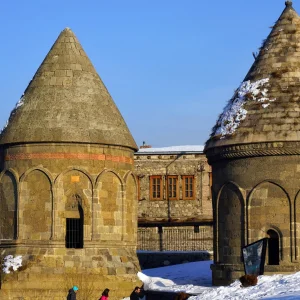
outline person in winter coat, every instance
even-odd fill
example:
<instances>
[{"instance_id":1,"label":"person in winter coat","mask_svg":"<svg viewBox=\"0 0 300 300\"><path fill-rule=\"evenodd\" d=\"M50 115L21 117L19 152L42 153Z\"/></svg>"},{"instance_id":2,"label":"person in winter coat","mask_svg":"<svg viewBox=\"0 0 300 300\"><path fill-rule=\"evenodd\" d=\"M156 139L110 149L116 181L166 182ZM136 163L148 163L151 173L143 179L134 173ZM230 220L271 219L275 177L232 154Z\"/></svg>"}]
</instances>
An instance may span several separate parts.
<instances>
[{"instance_id":1,"label":"person in winter coat","mask_svg":"<svg viewBox=\"0 0 300 300\"><path fill-rule=\"evenodd\" d=\"M102 292L102 296L98 299L101 300L108 300L109 298L109 291L111 291L107 288Z\"/></svg>"},{"instance_id":2,"label":"person in winter coat","mask_svg":"<svg viewBox=\"0 0 300 300\"><path fill-rule=\"evenodd\" d=\"M78 290L78 287L77 286L73 286L69 291L69 293L67 299L68 300L76 300L76 294Z\"/></svg>"},{"instance_id":3,"label":"person in winter coat","mask_svg":"<svg viewBox=\"0 0 300 300\"><path fill-rule=\"evenodd\" d=\"M137 286L133 291L130 296L130 300L139 300L144 297L144 293L142 289L141 288Z\"/></svg>"}]
</instances>

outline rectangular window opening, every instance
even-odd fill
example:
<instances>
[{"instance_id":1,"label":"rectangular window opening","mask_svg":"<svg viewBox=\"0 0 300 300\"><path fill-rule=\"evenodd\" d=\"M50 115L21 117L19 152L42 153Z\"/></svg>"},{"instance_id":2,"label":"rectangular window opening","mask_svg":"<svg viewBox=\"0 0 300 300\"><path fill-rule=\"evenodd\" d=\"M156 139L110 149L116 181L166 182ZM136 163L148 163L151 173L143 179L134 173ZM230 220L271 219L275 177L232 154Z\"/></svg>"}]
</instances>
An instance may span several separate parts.
<instances>
[{"instance_id":1,"label":"rectangular window opening","mask_svg":"<svg viewBox=\"0 0 300 300\"><path fill-rule=\"evenodd\" d=\"M167 187L168 199L171 200L177 200L178 198L178 176L168 176L167 179Z\"/></svg>"},{"instance_id":2,"label":"rectangular window opening","mask_svg":"<svg viewBox=\"0 0 300 300\"><path fill-rule=\"evenodd\" d=\"M182 175L183 185L183 199L188 200L194 200L195 198L195 191L194 180L194 176L192 175L184 175L183 177Z\"/></svg>"},{"instance_id":3,"label":"rectangular window opening","mask_svg":"<svg viewBox=\"0 0 300 300\"><path fill-rule=\"evenodd\" d=\"M162 200L163 196L163 187L162 176L150 176L150 199L153 200Z\"/></svg>"},{"instance_id":4,"label":"rectangular window opening","mask_svg":"<svg viewBox=\"0 0 300 300\"><path fill-rule=\"evenodd\" d=\"M83 248L83 228L82 219L80 218L67 218L66 221L66 248Z\"/></svg>"}]
</instances>

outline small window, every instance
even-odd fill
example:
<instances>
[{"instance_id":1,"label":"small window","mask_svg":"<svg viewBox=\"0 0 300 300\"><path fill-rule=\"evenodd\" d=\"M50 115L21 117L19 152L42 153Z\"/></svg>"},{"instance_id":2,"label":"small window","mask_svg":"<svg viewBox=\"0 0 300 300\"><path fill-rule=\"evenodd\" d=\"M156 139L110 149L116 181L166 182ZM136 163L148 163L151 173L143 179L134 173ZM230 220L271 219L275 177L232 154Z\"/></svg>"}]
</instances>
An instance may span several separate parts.
<instances>
[{"instance_id":1,"label":"small window","mask_svg":"<svg viewBox=\"0 0 300 300\"><path fill-rule=\"evenodd\" d=\"M191 200L195 199L194 182L194 176L192 175L184 175L186 176L182 176L183 184L183 199L187 200Z\"/></svg>"},{"instance_id":2,"label":"small window","mask_svg":"<svg viewBox=\"0 0 300 300\"><path fill-rule=\"evenodd\" d=\"M178 198L178 176L168 176L167 179L167 187L168 199L171 200L177 200Z\"/></svg>"},{"instance_id":3,"label":"small window","mask_svg":"<svg viewBox=\"0 0 300 300\"><path fill-rule=\"evenodd\" d=\"M162 200L163 196L163 187L162 176L150 176L150 199L153 200Z\"/></svg>"}]
</instances>

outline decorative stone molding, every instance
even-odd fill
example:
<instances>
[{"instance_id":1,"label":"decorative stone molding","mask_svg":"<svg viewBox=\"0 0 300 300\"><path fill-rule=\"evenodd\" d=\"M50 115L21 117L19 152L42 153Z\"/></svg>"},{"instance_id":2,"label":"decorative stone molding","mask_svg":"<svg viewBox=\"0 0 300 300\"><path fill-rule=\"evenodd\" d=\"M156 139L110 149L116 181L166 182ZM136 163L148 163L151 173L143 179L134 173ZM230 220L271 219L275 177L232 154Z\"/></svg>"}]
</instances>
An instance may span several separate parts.
<instances>
[{"instance_id":1,"label":"decorative stone molding","mask_svg":"<svg viewBox=\"0 0 300 300\"><path fill-rule=\"evenodd\" d=\"M260 143L238 144L211 148L205 151L205 153L210 163L220 160L227 159L231 159L251 157L271 156L292 155L300 155L300 141L284 142L280 141L278 142L264 142Z\"/></svg>"},{"instance_id":2,"label":"decorative stone molding","mask_svg":"<svg viewBox=\"0 0 300 300\"><path fill-rule=\"evenodd\" d=\"M133 164L133 159L123 156L115 156L106 154L102 154L80 153L19 153L17 154L9 154L5 155L5 161L18 160L44 159L67 159L90 160L111 161L116 162L122 162L130 164Z\"/></svg>"}]
</instances>

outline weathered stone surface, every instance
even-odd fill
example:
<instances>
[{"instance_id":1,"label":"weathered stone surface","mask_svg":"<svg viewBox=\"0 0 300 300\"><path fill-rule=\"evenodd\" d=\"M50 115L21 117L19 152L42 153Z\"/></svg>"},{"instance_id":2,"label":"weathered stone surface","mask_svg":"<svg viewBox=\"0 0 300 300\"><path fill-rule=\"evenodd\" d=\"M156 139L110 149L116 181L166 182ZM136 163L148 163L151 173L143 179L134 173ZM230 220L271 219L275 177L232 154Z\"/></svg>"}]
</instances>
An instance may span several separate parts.
<instances>
[{"instance_id":1,"label":"weathered stone surface","mask_svg":"<svg viewBox=\"0 0 300 300\"><path fill-rule=\"evenodd\" d=\"M138 179L138 219L139 223L138 240L138 249L145 250L212 250L212 204L210 186L210 181L211 169L203 152L191 153L187 152L175 153L156 153L152 151L150 152L137 152L134 157L135 161L135 173ZM159 175L162 179L162 186L163 194L160 200L151 200L150 177ZM185 199L184 194L184 175L192 176L194 184L194 196L190 199ZM168 175L174 176L177 180L177 188L178 190L177 199L169 199L168 194ZM200 226L200 232L195 233L194 225ZM198 242L196 247L193 240L200 239L200 235L202 240ZM163 229L161 233L158 229L158 226ZM177 227L169 227L177 225Z\"/></svg>"},{"instance_id":2,"label":"weathered stone surface","mask_svg":"<svg viewBox=\"0 0 300 300\"><path fill-rule=\"evenodd\" d=\"M23 104L12 111L7 128L1 133L0 144L27 142L79 142L117 145L121 145L136 149L137 147L127 126L113 100L73 32L68 27L61 33L44 60L26 89L22 98Z\"/></svg>"},{"instance_id":3,"label":"weathered stone surface","mask_svg":"<svg viewBox=\"0 0 300 300\"><path fill-rule=\"evenodd\" d=\"M0 245L1 259L7 255L22 255L23 265L19 270L4 276L0 292L0 299L22 299L26 300L55 299L66 299L67 290L75 284L79 286L79 299L96 299L104 288L110 288L110 299L115 300L128 296L131 290L140 283L136 276L139 266L136 254L137 210L136 179L133 173L133 156L135 143L122 117L74 35L70 30L66 29L61 34L39 69L25 92L24 104L13 112L8 126L0 136ZM82 229L79 237L82 241L82 246L67 248L66 242L67 228L67 219L81 219Z\"/></svg>"},{"instance_id":4,"label":"weathered stone surface","mask_svg":"<svg viewBox=\"0 0 300 300\"><path fill-rule=\"evenodd\" d=\"M259 54L245 79L253 82L265 78L269 78L268 88L269 98L275 100L266 108L247 100L243 108L247 110L246 118L242 120L234 133L221 137L213 136L207 142L205 152L212 167L213 181L213 208L215 221L214 232L214 265L212 265L213 283L217 285L229 284L244 273L241 247L263 238L269 238L265 270L267 274L281 273L291 273L300 270L299 257L300 232L299 227L300 210L299 205L299 165L300 161L299 142L299 126L300 88L299 73L300 67L299 50L300 18L291 6L288 4L268 37L264 42Z\"/></svg>"},{"instance_id":5,"label":"weathered stone surface","mask_svg":"<svg viewBox=\"0 0 300 300\"><path fill-rule=\"evenodd\" d=\"M138 213L139 223L168 221L170 218L173 222L199 221L212 221L212 211L210 187L210 177L211 169L204 154L203 153L193 154L189 153L179 154L162 154L158 155L154 153L150 154L137 152L134 157L135 161L135 173L139 180L139 206ZM162 176L163 184L163 193L162 200L151 200L150 193L150 176L157 175ZM183 175L190 175L194 176L195 194L193 199L188 200L183 197ZM169 200L167 192L167 175L177 176L178 182L178 190L179 194L177 200Z\"/></svg>"}]
</instances>

